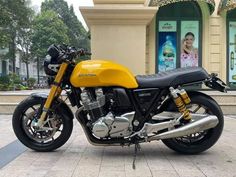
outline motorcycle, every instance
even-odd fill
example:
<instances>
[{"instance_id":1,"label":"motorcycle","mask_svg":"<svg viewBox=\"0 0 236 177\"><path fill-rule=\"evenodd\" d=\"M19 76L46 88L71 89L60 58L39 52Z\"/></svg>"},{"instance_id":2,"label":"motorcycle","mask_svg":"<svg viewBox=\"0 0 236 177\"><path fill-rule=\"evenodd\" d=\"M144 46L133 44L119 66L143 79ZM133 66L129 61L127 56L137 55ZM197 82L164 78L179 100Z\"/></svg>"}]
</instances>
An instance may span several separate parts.
<instances>
[{"instance_id":1,"label":"motorcycle","mask_svg":"<svg viewBox=\"0 0 236 177\"><path fill-rule=\"evenodd\" d=\"M49 82L51 88L49 94L41 93L33 94L19 104L15 110L13 116L13 128L16 136L24 145L33 150L42 152L55 150L65 144L69 138L72 132L74 115L67 103L61 97L63 90L72 107L77 107L75 117L80 123L89 142L94 145L101 146L126 146L135 145L135 153L136 155L140 143L150 142L160 140L169 148L180 153L187 154L198 154L212 147L217 141L222 133L224 122L223 112L215 100L209 96L199 91L187 91L185 86L191 86L195 84L204 84L208 87L222 92L226 92L227 85L218 78L216 74L209 75L203 68L199 67L181 68L152 75L139 75L135 77L128 69L118 64L109 61L87 60L76 64L74 60L78 57L91 54L82 49L78 50L72 47L51 45L48 50L48 54L44 62L44 67L46 74L52 78Z\"/></svg>"}]
</instances>

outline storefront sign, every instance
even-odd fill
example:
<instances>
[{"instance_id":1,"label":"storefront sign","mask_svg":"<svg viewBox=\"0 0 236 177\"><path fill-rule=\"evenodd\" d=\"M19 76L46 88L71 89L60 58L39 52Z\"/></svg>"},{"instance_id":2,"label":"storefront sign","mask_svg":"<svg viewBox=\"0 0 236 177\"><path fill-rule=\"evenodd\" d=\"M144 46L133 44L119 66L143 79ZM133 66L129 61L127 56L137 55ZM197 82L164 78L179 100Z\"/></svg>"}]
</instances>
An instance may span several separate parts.
<instances>
[{"instance_id":1,"label":"storefront sign","mask_svg":"<svg viewBox=\"0 0 236 177\"><path fill-rule=\"evenodd\" d=\"M199 21L181 21L181 40L180 65L182 67L188 67L199 66L199 49L198 51L199 45Z\"/></svg>"},{"instance_id":2,"label":"storefront sign","mask_svg":"<svg viewBox=\"0 0 236 177\"><path fill-rule=\"evenodd\" d=\"M236 22L231 22L233 21L229 22L229 56L228 54L229 58L228 60L229 72L228 74L229 78L229 82L232 83L236 83L236 61L235 63L236 57Z\"/></svg>"},{"instance_id":3,"label":"storefront sign","mask_svg":"<svg viewBox=\"0 0 236 177\"><path fill-rule=\"evenodd\" d=\"M159 72L164 71L171 70L176 68L176 47L177 41L177 25L176 21L160 21L159 24L159 39L158 59L158 70Z\"/></svg>"}]
</instances>

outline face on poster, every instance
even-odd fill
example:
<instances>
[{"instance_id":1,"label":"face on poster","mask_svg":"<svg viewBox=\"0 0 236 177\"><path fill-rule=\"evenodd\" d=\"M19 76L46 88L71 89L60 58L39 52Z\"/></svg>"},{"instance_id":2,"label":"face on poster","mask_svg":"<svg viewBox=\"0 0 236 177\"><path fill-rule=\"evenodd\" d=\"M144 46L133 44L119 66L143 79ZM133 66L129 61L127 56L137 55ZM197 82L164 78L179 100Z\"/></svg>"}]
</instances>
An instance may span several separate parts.
<instances>
[{"instance_id":1,"label":"face on poster","mask_svg":"<svg viewBox=\"0 0 236 177\"><path fill-rule=\"evenodd\" d=\"M229 82L234 83L236 83L236 64L235 66L236 62L235 63L236 55L236 22L229 22L229 61L228 59L229 63L228 62L229 66Z\"/></svg>"},{"instance_id":2,"label":"face on poster","mask_svg":"<svg viewBox=\"0 0 236 177\"><path fill-rule=\"evenodd\" d=\"M199 44L199 21L181 21L181 53L180 60L181 67L191 67L198 66L199 64L199 50L198 52Z\"/></svg>"},{"instance_id":3,"label":"face on poster","mask_svg":"<svg viewBox=\"0 0 236 177\"><path fill-rule=\"evenodd\" d=\"M176 46L177 30L176 25L177 27L176 21L160 21L159 24L159 39L158 58L158 71L160 72L175 69L176 67Z\"/></svg>"}]
</instances>

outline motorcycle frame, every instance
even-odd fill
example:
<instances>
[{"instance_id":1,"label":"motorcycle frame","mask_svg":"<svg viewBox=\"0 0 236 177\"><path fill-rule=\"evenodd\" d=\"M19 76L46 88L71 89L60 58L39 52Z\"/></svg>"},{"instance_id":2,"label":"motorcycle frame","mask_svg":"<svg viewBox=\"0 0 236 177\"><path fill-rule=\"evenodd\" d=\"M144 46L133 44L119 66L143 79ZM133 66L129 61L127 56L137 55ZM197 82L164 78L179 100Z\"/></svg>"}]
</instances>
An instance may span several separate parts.
<instances>
[{"instance_id":1,"label":"motorcycle frame","mask_svg":"<svg viewBox=\"0 0 236 177\"><path fill-rule=\"evenodd\" d=\"M79 109L82 105L80 103L80 98L81 88L74 88L70 83L70 75L74 67L74 63L64 62L61 65L59 70L51 87L50 92L43 107L42 113L40 117L38 122L38 126L42 127L46 118L49 109L50 109L54 99L60 96L64 85L69 85L71 89L71 96L68 95L70 101L73 106L77 106ZM124 88L133 108L133 111L135 111L135 114L133 122L134 131L139 131L143 127L145 122L147 122L152 119L152 117L163 109L163 107L169 106L166 104L173 100L169 96L169 88L158 88L160 91L156 94L154 99L150 103L150 105L148 109L144 111L141 108L142 105L135 99L135 91L143 89L138 88L136 89L126 89ZM208 80L202 81L197 82L200 83L204 83L208 86L214 89L221 91L221 92L225 91L225 84L219 79L214 75L210 75ZM134 121L138 121L138 125L134 126ZM157 88L149 88L143 90L148 90L157 89ZM171 86L176 88L180 86L178 86ZM83 120L79 123L85 123ZM62 84L62 81L67 82ZM191 84L196 84L195 82ZM71 68L70 70L67 68Z\"/></svg>"}]
</instances>

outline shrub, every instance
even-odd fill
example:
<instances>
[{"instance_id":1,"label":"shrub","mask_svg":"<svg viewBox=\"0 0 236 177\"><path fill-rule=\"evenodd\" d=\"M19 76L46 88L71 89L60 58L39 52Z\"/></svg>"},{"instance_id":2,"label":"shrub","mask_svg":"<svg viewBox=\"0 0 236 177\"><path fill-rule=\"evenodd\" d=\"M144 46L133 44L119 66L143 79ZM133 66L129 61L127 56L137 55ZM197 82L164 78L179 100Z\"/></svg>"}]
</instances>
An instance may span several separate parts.
<instances>
[{"instance_id":1,"label":"shrub","mask_svg":"<svg viewBox=\"0 0 236 177\"><path fill-rule=\"evenodd\" d=\"M0 91L8 91L9 89L9 85L4 84L0 84Z\"/></svg>"},{"instance_id":2,"label":"shrub","mask_svg":"<svg viewBox=\"0 0 236 177\"><path fill-rule=\"evenodd\" d=\"M8 76L1 76L0 79L0 90L5 91L9 90L9 86L11 82L10 79L10 77Z\"/></svg>"},{"instance_id":3,"label":"shrub","mask_svg":"<svg viewBox=\"0 0 236 177\"><path fill-rule=\"evenodd\" d=\"M22 82L19 76L15 74L10 74L9 77L10 77L11 83L15 84L13 85L21 84Z\"/></svg>"},{"instance_id":4,"label":"shrub","mask_svg":"<svg viewBox=\"0 0 236 177\"><path fill-rule=\"evenodd\" d=\"M34 78L29 78L27 81L28 87L31 88L35 85L36 81L36 79Z\"/></svg>"},{"instance_id":5,"label":"shrub","mask_svg":"<svg viewBox=\"0 0 236 177\"><path fill-rule=\"evenodd\" d=\"M0 76L0 84L5 85L9 85L10 83L10 77L8 76Z\"/></svg>"},{"instance_id":6,"label":"shrub","mask_svg":"<svg viewBox=\"0 0 236 177\"><path fill-rule=\"evenodd\" d=\"M15 74L10 74L6 76L1 76L0 79L0 90L6 91L9 90L14 90L14 89L18 90L22 90L22 82L19 76Z\"/></svg>"},{"instance_id":7,"label":"shrub","mask_svg":"<svg viewBox=\"0 0 236 177\"><path fill-rule=\"evenodd\" d=\"M12 90L11 91L15 89L15 88L14 84L10 84L9 86L8 84L8 90Z\"/></svg>"}]
</instances>

